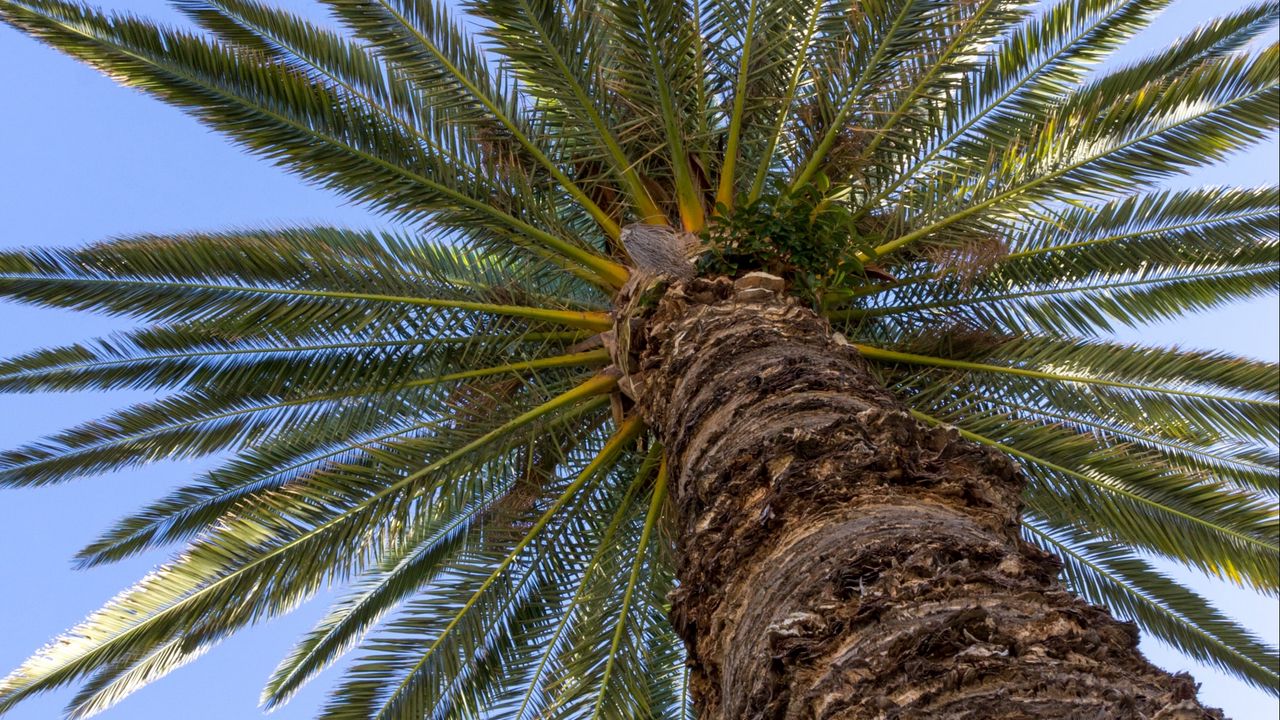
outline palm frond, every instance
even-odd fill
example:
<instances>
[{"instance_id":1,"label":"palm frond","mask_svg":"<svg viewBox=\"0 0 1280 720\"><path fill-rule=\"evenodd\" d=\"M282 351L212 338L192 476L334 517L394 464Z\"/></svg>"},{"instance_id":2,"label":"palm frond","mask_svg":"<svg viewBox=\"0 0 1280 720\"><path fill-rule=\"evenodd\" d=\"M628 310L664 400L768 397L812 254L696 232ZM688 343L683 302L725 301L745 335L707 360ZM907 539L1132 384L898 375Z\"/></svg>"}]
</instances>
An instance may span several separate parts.
<instances>
[{"instance_id":1,"label":"palm frond","mask_svg":"<svg viewBox=\"0 0 1280 720\"><path fill-rule=\"evenodd\" d=\"M430 215L453 226L491 228L507 243L522 243L542 256L556 258L568 266L583 268L597 282L619 284L625 280L625 270L575 240L557 237L491 201L502 194L493 183L474 184L414 140L393 129L384 119L344 100L339 93L281 65L261 62L261 56L221 46L185 32L166 30L128 16L109 16L58 0L5 1L0 11L8 22L119 79L185 109L245 146L341 193L360 199L405 221L419 221Z\"/></svg>"},{"instance_id":2,"label":"palm frond","mask_svg":"<svg viewBox=\"0 0 1280 720\"><path fill-rule=\"evenodd\" d=\"M473 546L483 538L486 524L518 511L522 498L535 489L496 482L488 495L463 506L436 511L395 550L388 553L353 585L351 592L335 604L329 612L278 666L262 694L267 709L282 705L310 679L356 645L379 621L401 601L427 587L454 563L476 551Z\"/></svg>"},{"instance_id":3,"label":"palm frond","mask_svg":"<svg viewBox=\"0 0 1280 720\"><path fill-rule=\"evenodd\" d=\"M264 616L285 612L316 591L325 582L359 569L380 544L378 535L387 533L388 523L415 509L415 498L431 496L433 488L448 487L460 460L508 447L514 432L570 409L570 416L598 408L602 401L590 399L610 391L617 381L601 376L585 381L464 444L448 436L442 446L433 448L432 438L374 454L363 467L348 465L312 475L257 502L219 527L215 534L196 543L171 564L155 572L28 661L0 683L0 711L28 695L73 681L126 658L143 657L180 634L189 648L206 644ZM404 468L398 481L384 485L385 464L394 461ZM343 538L362 541L352 544L339 541Z\"/></svg>"},{"instance_id":4,"label":"palm frond","mask_svg":"<svg viewBox=\"0 0 1280 720\"><path fill-rule=\"evenodd\" d=\"M659 513L666 496L668 472L664 463L660 468L651 495L650 504L634 554L634 559L629 573L601 677L600 686L591 717L631 717L653 713L653 708L644 706L633 708L628 706L644 698L644 694L636 691L636 676L629 677L618 667L625 663L618 658L643 656L647 652L642 619L638 628L633 628L632 608L645 606L640 603L632 603L646 564L654 561L647 554L650 539L658 522ZM615 692L611 683L620 683L623 689ZM606 705L614 706L605 712Z\"/></svg>"},{"instance_id":5,"label":"palm frond","mask_svg":"<svg viewBox=\"0 0 1280 720\"><path fill-rule=\"evenodd\" d=\"M503 168L486 165L483 156L473 152L467 141L473 139L458 125L439 121L420 93L416 92L400 70L368 52L364 46L294 14L250 0L179 0L175 6L197 24L227 45L240 47L267 57L333 89L353 103L400 126L406 134L421 142L451 166L476 179L491 177Z\"/></svg>"},{"instance_id":6,"label":"palm frond","mask_svg":"<svg viewBox=\"0 0 1280 720\"><path fill-rule=\"evenodd\" d=\"M753 177L747 199L753 202L759 199L775 161L775 151L784 140L784 135L801 94L803 80L809 71L812 49L819 38L819 29L826 4L825 0L812 0L808 4L790 3L791 7L804 12L779 31L792 44L776 61L780 73L785 73L779 80L777 97L768 99L757 112L761 119L747 126L750 134L758 138L757 142L746 141L742 143L744 151L749 151L759 144Z\"/></svg>"},{"instance_id":7,"label":"palm frond","mask_svg":"<svg viewBox=\"0 0 1280 720\"><path fill-rule=\"evenodd\" d=\"M432 98L431 108L447 108L448 120L480 122L499 130L533 159L581 208L595 219L606 234L616 238L620 230L619 224L594 202L547 154L537 141L532 124L520 112L519 93L501 77L491 73L482 51L457 24L447 6L424 0L343 0L337 3L330 0L327 4L337 16L384 57L397 62L418 89Z\"/></svg>"},{"instance_id":8,"label":"palm frond","mask_svg":"<svg viewBox=\"0 0 1280 720\"><path fill-rule=\"evenodd\" d=\"M1143 29L1170 0L1060 0L1045 12L1033 16L1012 32L987 58L981 71L967 75L953 102L946 105L947 120L936 127L925 152L909 164L867 204L872 207L918 176L925 167L950 153L952 145L978 128L1019 120L1029 111L1042 113L1046 102L1084 79L1088 71L1125 40Z\"/></svg>"},{"instance_id":9,"label":"palm frond","mask_svg":"<svg viewBox=\"0 0 1280 720\"><path fill-rule=\"evenodd\" d=\"M1001 334L1092 335L1113 331L1117 324L1133 327L1182 316L1190 312L1220 308L1234 302L1263 296L1273 291L1280 271L1280 263L1259 263L1237 267L1216 265L1211 258L1210 264L1186 263L1177 268L1091 273L1082 278L1061 281L1045 278L1042 284L998 290L972 289L966 296L958 286L914 303L830 312L831 317L860 325L868 320L892 322L891 327L916 327L919 323L932 321L945 326L960 324L989 328Z\"/></svg>"},{"instance_id":10,"label":"palm frond","mask_svg":"<svg viewBox=\"0 0 1280 720\"><path fill-rule=\"evenodd\" d=\"M489 334L462 334L444 333L411 339L367 338L362 334L346 339L332 336L305 340L290 338L232 338L209 328L187 325L147 328L80 343L30 352L0 363L0 389L6 392L35 392L91 390L196 388L214 386L229 390L261 388L262 378L291 378L328 375L332 365L366 353L380 355L388 364L411 363L435 353L453 352L468 357L480 347L502 348L513 354L526 356L542 347L558 347L587 338L585 331L526 332L525 328L495 325Z\"/></svg>"},{"instance_id":11,"label":"palm frond","mask_svg":"<svg viewBox=\"0 0 1280 720\"><path fill-rule=\"evenodd\" d=\"M389 452L388 444L437 432L447 424L434 419L423 421L393 416L384 421L362 426L345 417L313 427L302 437L287 435L243 452L237 458L206 474L193 484L181 487L120 520L77 554L79 566L88 567L116 561L156 548L187 540L213 528L226 516L258 495L267 495L300 479L329 467L358 464L368 449L375 453ZM396 429L383 432L388 424Z\"/></svg>"},{"instance_id":12,"label":"palm frond","mask_svg":"<svg viewBox=\"0 0 1280 720\"><path fill-rule=\"evenodd\" d=\"M454 680L462 674L459 664L465 662L473 649L493 630L488 625L521 596L521 588L536 570L537 561L521 560L525 550L533 547L539 558L545 557L556 542L558 531L542 541L541 535L554 520L564 529L563 519L556 519L565 507L582 498L580 491L615 462L622 451L638 437L644 426L637 418L626 421L574 481L570 483L498 562L481 564L480 574L469 585L474 588L461 603L445 611L440 602L425 601L412 610L392 633L409 635L407 643L390 638L348 672L350 679L338 690L324 717L334 720L353 717L395 718L427 716L447 695ZM421 646L422 623L426 623L432 640L425 648ZM508 568L518 575L507 578Z\"/></svg>"},{"instance_id":13,"label":"palm frond","mask_svg":"<svg viewBox=\"0 0 1280 720\"><path fill-rule=\"evenodd\" d=\"M921 37L929 35L928 26L948 3L937 0L878 0L859 4L846 15L848 38L831 44L828 53L817 61L822 72L829 73L829 78L815 98L821 119L811 147L803 148L791 186L796 189L811 181L825 166L829 154L845 130L852 113L869 93L880 87L892 77L902 59L918 49Z\"/></svg>"},{"instance_id":14,"label":"palm frond","mask_svg":"<svg viewBox=\"0 0 1280 720\"><path fill-rule=\"evenodd\" d=\"M1138 623L1142 629L1190 656L1243 678L1261 689L1272 688L1280 677L1277 667L1277 651L1219 611L1205 598L1181 586L1155 569L1141 557L1105 538L1074 527L1055 526L1032 518L1025 528L1031 541L1064 560L1064 579L1071 588L1092 602L1104 605L1120 616Z\"/></svg>"},{"instance_id":15,"label":"palm frond","mask_svg":"<svg viewBox=\"0 0 1280 720\"><path fill-rule=\"evenodd\" d=\"M644 136L648 147L660 149L665 171L672 182L672 196L685 230L696 231L702 228L705 216L703 190L692 166L696 161L695 130L704 120L704 109L693 103L704 96L697 16L687 3L669 0L638 0L631 2L604 0L600 7L607 17L608 40L617 56L611 67L609 80L627 88L627 94L623 99L634 119L620 133L626 136Z\"/></svg>"},{"instance_id":16,"label":"palm frond","mask_svg":"<svg viewBox=\"0 0 1280 720\"><path fill-rule=\"evenodd\" d=\"M747 180L762 186L788 115L792 112L818 31L825 2L821 0L805 3L752 0L748 2L709 3L703 6L702 30L707 39L709 83L713 95L724 96L728 126L723 128L724 147L715 192L715 203L732 209L739 193L745 190Z\"/></svg>"},{"instance_id":17,"label":"palm frond","mask_svg":"<svg viewBox=\"0 0 1280 720\"><path fill-rule=\"evenodd\" d=\"M583 567L573 593L564 604L559 620L548 636L541 642L539 656L529 675L524 681L525 689L509 701L507 711L514 720L555 715L550 709L563 703L567 693L573 691L551 677L558 665L555 661L565 653L578 625L584 621L580 617L583 606L591 604L594 598L592 590L598 590L597 577L613 578L620 574L620 567L611 564L623 555L618 551L622 544L616 541L619 532L628 521L633 521L636 510L634 502L639 495L643 485L649 481L659 461L660 446L655 444L650 450L617 505L616 510Z\"/></svg>"},{"instance_id":18,"label":"palm frond","mask_svg":"<svg viewBox=\"0 0 1280 720\"><path fill-rule=\"evenodd\" d=\"M1128 545L1156 553L1213 575L1272 594L1280 593L1280 577L1273 560L1280 548L1274 539L1280 528L1270 504L1230 488L1201 483L1153 463L1151 459L1122 447L1101 447L1091 438L1048 425L1035 425L1012 417L976 414L955 418L959 433L966 438L1004 451L1020 461L1032 481L1026 497L1029 506L1043 516L1062 522L1069 518ZM921 419L937 425L941 420L914 410Z\"/></svg>"},{"instance_id":19,"label":"palm frond","mask_svg":"<svg viewBox=\"0 0 1280 720\"><path fill-rule=\"evenodd\" d=\"M1143 86L1117 95L1113 89L1087 88L1069 96L1057 111L1014 136L1001 138L998 145L981 145L967 154L976 160L971 166L959 162L932 176L937 182L923 185L904 201L928 208L929 198L946 197L945 204L925 213L931 218L916 228L875 248L879 256L951 229L964 221L974 231L986 213L1007 213L1039 200L1104 196L1151 184L1172 174L1208 164L1268 137L1268 130L1279 122L1280 48L1273 46L1251 57L1233 55L1204 63L1158 85L1161 92L1143 92Z\"/></svg>"},{"instance_id":20,"label":"palm frond","mask_svg":"<svg viewBox=\"0 0 1280 720\"><path fill-rule=\"evenodd\" d=\"M641 222L666 225L666 218L648 192L636 166L640 158L630 158L612 127L620 111L604 75L605 39L607 35L604 19L594 3L579 3L570 14L562 17L559 6L547 0L483 0L472 4L473 11L493 24L485 31L500 47L522 82L523 89L538 99L567 154L578 159L580 169L602 158L624 187ZM598 192L612 193L612 187Z\"/></svg>"},{"instance_id":21,"label":"palm frond","mask_svg":"<svg viewBox=\"0 0 1280 720\"><path fill-rule=\"evenodd\" d=\"M358 412L366 407L364 397L377 393L394 393L408 406L431 406L438 386L495 375L519 373L544 369L598 365L609 362L606 350L594 351L475 369L386 385L376 374L359 367L357 373L375 384L335 392L259 402L244 393L227 398L205 392L191 393L134 407L58 434L45 440L0 454L0 485L15 486L41 485L164 458L188 458L246 446L283 427L318 425L321 415Z\"/></svg>"},{"instance_id":22,"label":"palm frond","mask_svg":"<svg viewBox=\"0 0 1280 720\"><path fill-rule=\"evenodd\" d=\"M869 164L897 166L900 158L909 158L926 145L936 126L939 105L958 91L963 78L970 76L980 67L984 51L1008 27L1027 13L1022 3L1005 0L984 0L976 3L953 3L938 9L926 23L917 39L918 46L911 54L899 57L896 72L900 77L891 79L877 94L875 108L866 112L867 127L859 129L870 137L852 164L859 174L874 175L884 171ZM874 182L870 177L862 181L869 184Z\"/></svg>"},{"instance_id":23,"label":"palm frond","mask_svg":"<svg viewBox=\"0 0 1280 720\"><path fill-rule=\"evenodd\" d=\"M908 308L920 302L936 302L945 298L1006 291L1011 287L1035 287L1051 279L1057 282L1145 270L1167 272L1194 265L1246 267L1280 261L1275 227L1280 188L1256 188L1208 188L1135 194L1105 203L1066 206L1023 222L1002 240L1004 247L980 273L956 277L956 267L935 266L881 286L871 286L850 297L876 296L869 305Z\"/></svg>"},{"instance_id":24,"label":"palm frond","mask_svg":"<svg viewBox=\"0 0 1280 720\"><path fill-rule=\"evenodd\" d=\"M124 661L105 667L82 685L68 705L67 718L88 718L112 706L142 687L199 658L209 647L203 646L187 649L181 637L166 641L141 659Z\"/></svg>"},{"instance_id":25,"label":"palm frond","mask_svg":"<svg viewBox=\"0 0 1280 720\"><path fill-rule=\"evenodd\" d=\"M399 240L365 234L310 230L127 238L75 250L41 250L0 252L0 293L17 300L46 306L96 311L170 323L199 322L229 316L239 323L226 329L309 327L321 313L337 327L366 328L376 323L404 323L415 308L464 310L517 317L599 330L611 327L604 313L528 307L483 301L510 292L501 286L507 283L523 284L519 276L501 272L501 267L486 269L483 256L456 256L449 261L453 275L420 268L432 258L448 258L453 251L420 243L412 258L377 252L380 246L410 248ZM399 272L405 259L416 261L420 271ZM345 256L353 252L365 255L350 263ZM550 300L536 295L529 300Z\"/></svg>"},{"instance_id":26,"label":"palm frond","mask_svg":"<svg viewBox=\"0 0 1280 720\"><path fill-rule=\"evenodd\" d=\"M1277 400L1248 396L1262 394L1272 397L1277 395L1276 365L1235 358L1234 366L1227 357L1093 342L1069 342L1046 339L1029 339L1005 344L1000 348L1001 364L992 364L907 353L861 345L854 346L866 357L880 361L962 369L974 372L1003 373L1063 383L1094 385L1139 393L1164 394L1225 404L1255 405L1267 408L1277 408ZM1223 385L1238 396L1188 388L1202 384ZM1185 387L1151 384L1173 380Z\"/></svg>"}]
</instances>

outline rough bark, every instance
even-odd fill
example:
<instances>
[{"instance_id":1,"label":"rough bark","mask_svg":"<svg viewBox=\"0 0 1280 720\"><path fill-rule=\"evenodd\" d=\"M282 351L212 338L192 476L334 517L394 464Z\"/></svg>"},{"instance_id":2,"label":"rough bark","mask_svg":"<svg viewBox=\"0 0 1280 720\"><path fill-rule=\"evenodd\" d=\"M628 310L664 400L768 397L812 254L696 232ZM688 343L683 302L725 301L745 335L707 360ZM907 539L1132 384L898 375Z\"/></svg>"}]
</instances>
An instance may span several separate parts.
<instances>
[{"instance_id":1,"label":"rough bark","mask_svg":"<svg viewBox=\"0 0 1280 720\"><path fill-rule=\"evenodd\" d=\"M672 621L688 646L693 696L704 720L903 718L1144 718L1174 720L1222 717L1198 704L1193 680L1161 671L1140 656L1135 628L1072 596L1057 581L1058 561L1021 540L1018 525L1023 478L1009 457L959 438L955 431L923 426L876 380L861 357L818 316L758 279L745 283L719 278L634 291L621 312L614 358L627 376L621 384L665 443L677 516L679 586L672 598Z\"/></svg>"}]
</instances>

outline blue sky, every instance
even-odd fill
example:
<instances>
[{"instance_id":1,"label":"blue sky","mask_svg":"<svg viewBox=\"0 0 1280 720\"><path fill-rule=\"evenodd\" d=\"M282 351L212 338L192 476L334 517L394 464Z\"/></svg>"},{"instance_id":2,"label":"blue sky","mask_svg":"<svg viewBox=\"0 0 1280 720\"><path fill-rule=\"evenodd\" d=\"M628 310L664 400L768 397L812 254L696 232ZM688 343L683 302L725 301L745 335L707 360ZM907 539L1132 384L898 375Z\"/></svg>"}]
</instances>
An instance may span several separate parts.
<instances>
[{"instance_id":1,"label":"blue sky","mask_svg":"<svg viewBox=\"0 0 1280 720\"><path fill-rule=\"evenodd\" d=\"M379 219L244 153L185 116L135 91L121 88L88 69L5 28L0 28L0 247L79 244L122 234L323 222L363 227L379 225ZM70 557L113 520L190 477L209 463L167 463L37 490L0 493L0 573L6 588L0 595L0 674L12 668L33 650L75 622L165 558L157 554L89 571L72 571ZM132 720L222 720L259 717L257 693L277 661L324 610L323 599L222 644L199 661L133 696L102 717ZM1224 350L1275 361L1280 353L1280 309L1274 296L1195 317L1122 333L1126 340ZM121 393L0 396L0 447L13 447L145 396ZM81 339L125 327L110 319L0 304L0 356ZM1202 698L1238 719L1280 717L1280 705L1265 694L1188 661L1154 642L1143 644L1152 661L1170 670L1190 669L1204 684ZM1175 569L1226 610L1276 643L1279 634L1276 603ZM1237 0L1182 0L1123 55L1138 57L1213 15L1246 4ZM1185 184L1265 184L1278 182L1275 141L1186 180ZM338 674L330 671L272 718L291 720L312 717ZM64 691L36 698L5 717L17 720L47 720L57 717L71 693ZM109 6L165 19L175 17L159 0L117 0Z\"/></svg>"}]
</instances>

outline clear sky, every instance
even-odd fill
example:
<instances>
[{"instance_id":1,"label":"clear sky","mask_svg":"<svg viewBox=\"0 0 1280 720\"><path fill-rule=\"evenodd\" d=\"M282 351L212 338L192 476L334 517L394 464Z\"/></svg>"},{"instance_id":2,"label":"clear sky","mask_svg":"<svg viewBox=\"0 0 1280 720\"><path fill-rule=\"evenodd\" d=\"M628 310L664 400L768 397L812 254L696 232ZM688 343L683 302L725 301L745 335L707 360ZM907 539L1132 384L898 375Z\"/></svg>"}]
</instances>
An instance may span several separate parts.
<instances>
[{"instance_id":1,"label":"clear sky","mask_svg":"<svg viewBox=\"0 0 1280 720\"><path fill-rule=\"evenodd\" d=\"M175 110L131 90L121 88L88 69L4 27L0 30L0 247L78 244L124 234L319 222L364 227L380 225L379 219L244 153ZM207 463L168 463L47 488L0 492L0 675L17 665L33 650L74 623L165 558L162 553L84 572L71 569L71 556L117 518L195 474ZM324 610L323 597L287 617L248 631L220 645L200 660L133 696L103 716L109 720L230 720L259 717L256 696L275 664ZM1275 296L1200 316L1123 333L1125 340L1225 350L1274 361L1280 356L1280 313ZM144 397L138 393L0 395L0 447L13 447ZM125 326L109 319L0 304L0 356L107 333ZM1153 661L1170 670L1190 669L1203 684L1202 698L1238 720L1280 717L1280 705L1266 695L1148 641L1143 645ZM1240 0L1182 0L1124 54L1139 57L1213 15L1246 4ZM1279 634L1276 603L1181 572L1224 609L1275 642ZM1184 182L1253 185L1278 182L1275 141ZM339 674L330 670L272 718L288 720L312 717ZM71 695L64 691L32 699L6 716L6 720L52 720ZM111 7L169 19L176 17L160 0L107 0ZM296 8L302 0L277 0Z\"/></svg>"}]
</instances>

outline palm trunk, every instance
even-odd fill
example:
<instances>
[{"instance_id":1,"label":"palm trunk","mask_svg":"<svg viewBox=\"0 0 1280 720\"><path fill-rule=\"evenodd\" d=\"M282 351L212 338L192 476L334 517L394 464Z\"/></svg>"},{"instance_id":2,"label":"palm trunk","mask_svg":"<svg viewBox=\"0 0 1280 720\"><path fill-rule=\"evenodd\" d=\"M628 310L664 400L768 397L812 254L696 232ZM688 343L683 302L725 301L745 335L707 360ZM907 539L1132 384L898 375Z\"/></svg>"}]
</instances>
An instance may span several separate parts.
<instances>
[{"instance_id":1,"label":"palm trunk","mask_svg":"<svg viewBox=\"0 0 1280 720\"><path fill-rule=\"evenodd\" d=\"M693 697L703 720L902 718L1221 718L1198 704L1190 677L1169 675L1148 663L1137 650L1136 628L1070 595L1056 580L1058 562L1019 539L1019 515L1023 478L1009 457L960 439L954 431L920 425L874 377L858 354L811 311L764 288L742 288L724 279L695 281L669 289L655 305L632 301L618 360L632 374L622 383L666 445L678 526L678 587L672 598L672 621L688 646Z\"/></svg>"}]
</instances>

